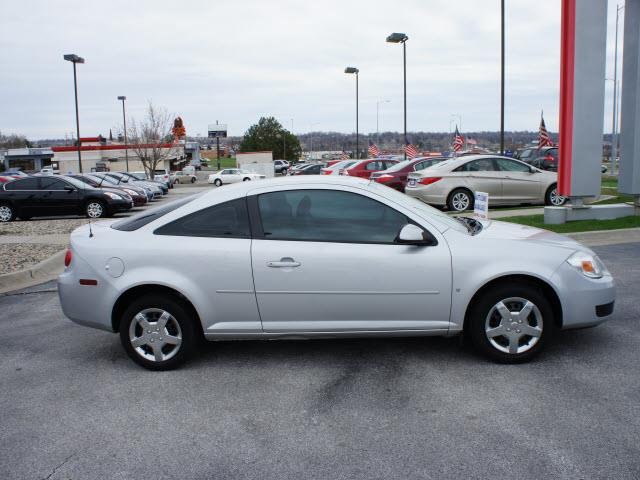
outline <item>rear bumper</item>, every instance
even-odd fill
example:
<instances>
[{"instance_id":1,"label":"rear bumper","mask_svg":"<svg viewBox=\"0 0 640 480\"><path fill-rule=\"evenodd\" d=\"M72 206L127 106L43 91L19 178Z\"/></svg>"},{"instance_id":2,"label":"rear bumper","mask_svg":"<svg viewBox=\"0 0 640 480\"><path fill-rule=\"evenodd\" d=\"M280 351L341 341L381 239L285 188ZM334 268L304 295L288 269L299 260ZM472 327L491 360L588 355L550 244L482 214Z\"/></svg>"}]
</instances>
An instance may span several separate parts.
<instances>
[{"instance_id":1,"label":"rear bumper","mask_svg":"<svg viewBox=\"0 0 640 480\"><path fill-rule=\"evenodd\" d=\"M404 193L410 196L418 199L428 204L442 206L446 205L446 197L440 194L434 193L429 192L427 188L417 188L413 188L405 187Z\"/></svg>"}]
</instances>

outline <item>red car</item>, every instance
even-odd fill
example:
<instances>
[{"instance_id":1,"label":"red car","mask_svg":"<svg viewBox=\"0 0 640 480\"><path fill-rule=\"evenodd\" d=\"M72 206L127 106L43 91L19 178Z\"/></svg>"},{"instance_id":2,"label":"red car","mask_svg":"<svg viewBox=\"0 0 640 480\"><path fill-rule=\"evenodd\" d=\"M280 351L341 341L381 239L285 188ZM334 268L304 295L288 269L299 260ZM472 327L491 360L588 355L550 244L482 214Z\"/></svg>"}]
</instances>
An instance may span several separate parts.
<instances>
[{"instance_id":1,"label":"red car","mask_svg":"<svg viewBox=\"0 0 640 480\"><path fill-rule=\"evenodd\" d=\"M374 172L378 172L382 170L385 170L398 163L396 160L378 159L368 159L359 161L343 169L340 173L340 175L346 175L359 177L369 179Z\"/></svg>"},{"instance_id":2,"label":"red car","mask_svg":"<svg viewBox=\"0 0 640 480\"><path fill-rule=\"evenodd\" d=\"M444 160L444 157L418 157L420 158L409 159L398 163L383 171L373 173L370 178L377 182L403 192L407 182L407 177L409 173L422 170Z\"/></svg>"}]
</instances>

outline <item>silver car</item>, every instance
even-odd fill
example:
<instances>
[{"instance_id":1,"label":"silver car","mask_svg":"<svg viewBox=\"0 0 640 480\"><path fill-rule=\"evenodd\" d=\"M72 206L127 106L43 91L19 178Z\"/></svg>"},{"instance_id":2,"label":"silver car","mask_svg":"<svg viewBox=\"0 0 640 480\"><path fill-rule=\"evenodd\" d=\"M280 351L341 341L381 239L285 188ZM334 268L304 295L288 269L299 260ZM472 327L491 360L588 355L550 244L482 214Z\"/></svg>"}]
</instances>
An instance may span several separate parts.
<instances>
[{"instance_id":1,"label":"silver car","mask_svg":"<svg viewBox=\"0 0 640 480\"><path fill-rule=\"evenodd\" d=\"M175 367L191 354L200 336L210 340L340 337L453 335L466 334L478 351L497 362L513 363L527 361L540 352L556 330L598 325L612 316L615 296L614 279L593 251L566 237L535 228L494 221L453 218L414 199L375 182L343 176L295 176L240 183L180 200L120 221L94 223L91 237L88 225L73 231L63 273L59 276L58 289L64 313L74 322L119 334L124 349L135 362L154 371ZM182 255L173 255L178 245Z\"/></svg>"},{"instance_id":2,"label":"silver car","mask_svg":"<svg viewBox=\"0 0 640 480\"><path fill-rule=\"evenodd\" d=\"M453 211L463 211L474 207L474 192L488 192L490 205L542 204L557 206L563 204L565 200L557 191L557 173L541 170L516 159L491 155L471 155L448 160L418 172L409 173L405 193L432 205L446 207Z\"/></svg>"}]
</instances>

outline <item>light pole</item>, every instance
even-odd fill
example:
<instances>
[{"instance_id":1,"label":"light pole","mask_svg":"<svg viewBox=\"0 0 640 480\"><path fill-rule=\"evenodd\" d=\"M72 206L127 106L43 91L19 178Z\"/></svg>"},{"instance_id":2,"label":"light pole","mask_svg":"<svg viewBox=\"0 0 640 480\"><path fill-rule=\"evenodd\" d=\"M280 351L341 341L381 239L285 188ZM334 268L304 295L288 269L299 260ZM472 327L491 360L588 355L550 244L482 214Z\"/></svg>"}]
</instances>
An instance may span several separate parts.
<instances>
[{"instance_id":1,"label":"light pole","mask_svg":"<svg viewBox=\"0 0 640 480\"><path fill-rule=\"evenodd\" d=\"M392 33L385 39L389 43L402 43L403 47L403 61L404 95L404 145L406 148L407 142L407 114L406 91L406 41L408 40L408 36L403 33ZM405 161L406 159L406 149L405 147L404 156Z\"/></svg>"},{"instance_id":2,"label":"light pole","mask_svg":"<svg viewBox=\"0 0 640 480\"><path fill-rule=\"evenodd\" d=\"M613 110L611 144L611 169L613 174L615 166L615 161L617 157L617 111L618 105L617 94L618 86L617 75L618 53L618 41L619 19L619 13L625 7L618 4L616 12L615 46L614 51L614 68L613 85L614 83L613 92Z\"/></svg>"},{"instance_id":3,"label":"light pole","mask_svg":"<svg viewBox=\"0 0 640 480\"><path fill-rule=\"evenodd\" d=\"M82 173L81 152L81 143L80 138L79 119L78 100L77 87L77 83L76 64L79 63L83 64L85 62L84 58L80 57L75 54L66 54L63 56L64 60L72 62L73 66L74 82L75 106L76 114L77 140L78 164L79 169L79 173Z\"/></svg>"},{"instance_id":4,"label":"light pole","mask_svg":"<svg viewBox=\"0 0 640 480\"><path fill-rule=\"evenodd\" d=\"M376 143L378 147L380 146L379 135L379 107L380 103L390 103L390 100L386 100L380 101L378 100L376 103Z\"/></svg>"},{"instance_id":5,"label":"light pole","mask_svg":"<svg viewBox=\"0 0 640 480\"><path fill-rule=\"evenodd\" d=\"M505 93L505 0L501 0L501 85L500 130L500 154L504 156L504 115Z\"/></svg>"},{"instance_id":6,"label":"light pole","mask_svg":"<svg viewBox=\"0 0 640 480\"><path fill-rule=\"evenodd\" d=\"M128 153L127 130L126 123L125 104L126 96L117 96L118 100L122 101L123 122L124 134L125 155L126 161L126 171L129 172Z\"/></svg>"},{"instance_id":7,"label":"light pole","mask_svg":"<svg viewBox=\"0 0 640 480\"><path fill-rule=\"evenodd\" d=\"M356 82L356 157L359 158L359 108L358 79L359 69L354 67L346 67L344 72L348 74L355 74Z\"/></svg>"}]
</instances>

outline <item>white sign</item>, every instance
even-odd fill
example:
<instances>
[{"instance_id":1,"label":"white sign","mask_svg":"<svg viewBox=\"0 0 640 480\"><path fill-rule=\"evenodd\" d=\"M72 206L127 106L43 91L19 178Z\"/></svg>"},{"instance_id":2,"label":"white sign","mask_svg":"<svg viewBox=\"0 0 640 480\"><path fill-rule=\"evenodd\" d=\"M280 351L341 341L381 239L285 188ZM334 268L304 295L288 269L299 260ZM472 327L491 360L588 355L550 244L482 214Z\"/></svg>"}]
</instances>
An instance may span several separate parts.
<instances>
[{"instance_id":1,"label":"white sign","mask_svg":"<svg viewBox=\"0 0 640 480\"><path fill-rule=\"evenodd\" d=\"M481 219L488 219L489 194L484 192L475 192L474 213L474 217Z\"/></svg>"},{"instance_id":2,"label":"white sign","mask_svg":"<svg viewBox=\"0 0 640 480\"><path fill-rule=\"evenodd\" d=\"M227 138L227 124L209 124L208 129L208 138Z\"/></svg>"}]
</instances>

